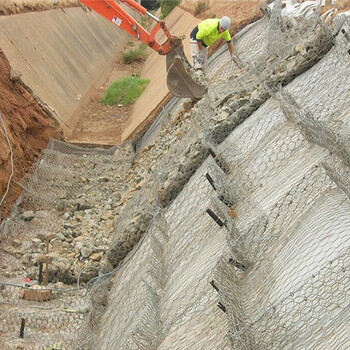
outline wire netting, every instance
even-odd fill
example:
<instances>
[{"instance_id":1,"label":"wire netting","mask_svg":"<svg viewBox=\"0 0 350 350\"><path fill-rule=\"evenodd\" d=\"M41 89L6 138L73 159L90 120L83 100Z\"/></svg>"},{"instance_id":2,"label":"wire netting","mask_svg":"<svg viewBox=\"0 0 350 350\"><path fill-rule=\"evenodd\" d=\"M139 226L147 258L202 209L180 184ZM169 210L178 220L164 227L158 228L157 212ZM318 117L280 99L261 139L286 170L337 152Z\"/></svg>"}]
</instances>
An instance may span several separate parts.
<instances>
[{"instance_id":1,"label":"wire netting","mask_svg":"<svg viewBox=\"0 0 350 350\"><path fill-rule=\"evenodd\" d=\"M271 13L248 30L235 44L236 63L230 62L226 51L218 57L208 76L210 87L206 96L199 102L186 101L183 110L177 112L171 123L157 137L146 154L141 152L134 158L129 146L105 150L85 149L53 140L23 182L24 193L2 226L6 238L32 236L38 231L58 233L62 228L62 218L69 207L89 210L87 192L92 191L96 202L107 200L116 191L127 191L126 179L139 165L139 172L134 173L136 187L131 190L121 211L110 211L117 219L103 231L109 239L105 270L92 277L84 289L51 301L55 313L33 311L35 302L23 311L25 301L16 299L10 285L2 287L1 295L7 307L0 321L13 320L5 331L6 346L13 348L19 320L28 317L28 341L37 334L45 334L40 343L53 344L61 340L64 349L347 349L349 345L349 282L350 184L349 180L350 64L349 20L342 17L334 28L328 27L320 20L318 10L307 20L286 21L281 15L281 1L277 0ZM35 211L35 218L28 222L24 212ZM65 305L76 308L72 314L62 313ZM105 175L116 172L119 177L108 180ZM72 233L79 225L72 227L65 224Z\"/></svg>"}]
</instances>

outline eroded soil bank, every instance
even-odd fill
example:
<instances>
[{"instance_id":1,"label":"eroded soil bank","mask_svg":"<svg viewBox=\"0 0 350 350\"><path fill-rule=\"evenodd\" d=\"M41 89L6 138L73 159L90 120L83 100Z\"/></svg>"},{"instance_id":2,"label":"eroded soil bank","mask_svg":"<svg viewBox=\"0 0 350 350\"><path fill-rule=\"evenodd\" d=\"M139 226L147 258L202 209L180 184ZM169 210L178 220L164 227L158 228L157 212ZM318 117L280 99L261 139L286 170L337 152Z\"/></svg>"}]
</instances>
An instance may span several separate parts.
<instances>
[{"instance_id":1,"label":"eroded soil bank","mask_svg":"<svg viewBox=\"0 0 350 350\"><path fill-rule=\"evenodd\" d=\"M16 184L25 174L42 149L45 148L50 138L61 138L60 130L55 121L48 116L19 80L15 78L11 78L11 67L2 50L0 48L0 111L12 148L13 156L14 174L8 194L1 208L2 217L7 216L10 206L20 194L20 187ZM11 163L10 150L2 128L1 127L0 138L0 198L2 198L6 190L8 181L11 174Z\"/></svg>"}]
</instances>

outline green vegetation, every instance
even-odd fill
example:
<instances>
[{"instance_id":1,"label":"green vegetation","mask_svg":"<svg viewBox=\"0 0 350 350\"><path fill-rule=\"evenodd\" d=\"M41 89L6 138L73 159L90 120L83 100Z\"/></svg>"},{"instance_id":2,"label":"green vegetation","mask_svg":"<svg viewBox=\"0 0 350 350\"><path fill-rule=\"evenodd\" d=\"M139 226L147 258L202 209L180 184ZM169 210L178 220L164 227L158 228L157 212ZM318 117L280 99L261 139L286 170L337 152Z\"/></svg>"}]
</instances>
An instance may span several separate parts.
<instances>
[{"instance_id":1,"label":"green vegetation","mask_svg":"<svg viewBox=\"0 0 350 350\"><path fill-rule=\"evenodd\" d=\"M153 24L152 19L150 17L146 16L141 16L139 22L141 26L147 30L149 30L150 25Z\"/></svg>"},{"instance_id":2,"label":"green vegetation","mask_svg":"<svg viewBox=\"0 0 350 350\"><path fill-rule=\"evenodd\" d=\"M122 60L124 64L129 64L136 61L143 61L147 58L147 54L146 50L147 46L145 43L142 43L139 47L135 49L131 48L126 51L122 53Z\"/></svg>"},{"instance_id":3,"label":"green vegetation","mask_svg":"<svg viewBox=\"0 0 350 350\"><path fill-rule=\"evenodd\" d=\"M209 9L209 5L207 1L201 1L197 2L194 12L195 17L196 16L205 11L208 9Z\"/></svg>"},{"instance_id":4,"label":"green vegetation","mask_svg":"<svg viewBox=\"0 0 350 350\"><path fill-rule=\"evenodd\" d=\"M180 0L158 0L158 2L161 8L161 18L164 19L180 2Z\"/></svg>"},{"instance_id":5,"label":"green vegetation","mask_svg":"<svg viewBox=\"0 0 350 350\"><path fill-rule=\"evenodd\" d=\"M132 76L127 76L125 77L113 82L108 88L105 93L104 97L101 102L106 105L110 105L119 104L125 105L134 103L138 97L142 94L149 82L149 79L142 79L138 77Z\"/></svg>"}]
</instances>

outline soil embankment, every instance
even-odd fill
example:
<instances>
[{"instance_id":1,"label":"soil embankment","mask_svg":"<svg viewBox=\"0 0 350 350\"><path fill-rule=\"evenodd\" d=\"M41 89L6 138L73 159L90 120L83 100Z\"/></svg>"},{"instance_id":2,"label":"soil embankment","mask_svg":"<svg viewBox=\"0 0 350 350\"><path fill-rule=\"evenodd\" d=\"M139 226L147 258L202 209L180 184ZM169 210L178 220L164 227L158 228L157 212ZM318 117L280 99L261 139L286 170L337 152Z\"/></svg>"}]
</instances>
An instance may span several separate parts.
<instances>
[{"instance_id":1,"label":"soil embankment","mask_svg":"<svg viewBox=\"0 0 350 350\"><path fill-rule=\"evenodd\" d=\"M10 206L16 199L20 192L20 187L16 184L25 174L40 151L45 148L50 138L59 138L61 137L57 126L54 121L46 114L36 101L26 89L21 82L15 79L11 80L11 68L2 50L0 48L0 112L12 147L13 155L14 175L11 184L10 190L1 208L1 213L3 217L7 216ZM6 190L11 170L10 148L1 127L0 138L0 197L1 199Z\"/></svg>"}]
</instances>

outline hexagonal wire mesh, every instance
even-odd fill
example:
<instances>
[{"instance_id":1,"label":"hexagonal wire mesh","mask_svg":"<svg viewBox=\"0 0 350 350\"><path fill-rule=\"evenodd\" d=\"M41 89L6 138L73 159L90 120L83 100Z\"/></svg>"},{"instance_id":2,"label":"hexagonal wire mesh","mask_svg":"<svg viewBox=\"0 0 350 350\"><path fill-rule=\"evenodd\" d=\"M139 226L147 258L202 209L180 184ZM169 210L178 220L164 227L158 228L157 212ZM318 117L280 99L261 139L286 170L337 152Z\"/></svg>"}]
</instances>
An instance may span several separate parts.
<instances>
[{"instance_id":1,"label":"hexagonal wire mesh","mask_svg":"<svg viewBox=\"0 0 350 350\"><path fill-rule=\"evenodd\" d=\"M270 19L266 18L250 30L242 42L238 41L238 67L228 63L224 53L209 76L211 84L208 94L185 119L181 126L184 137L156 162L156 170L144 195L157 192L163 204L170 208L159 223L150 225L117 274L111 273L98 278L88 291L92 308L73 346L73 337L61 335L66 348L112 348L114 343L124 349L164 349L192 347L202 345L211 348L313 348L319 340L317 334L329 335L318 347L347 346L346 329L349 274L347 235L342 228L348 225L347 212L350 201L339 189L348 194L348 140L342 133L348 122L347 115L339 116L338 112L348 107L349 72L347 30L348 23L345 19L335 41L316 15L310 21L297 24L282 22L278 0ZM18 217L26 209L46 209L56 207L59 200L68 201L81 191L81 170L83 166L85 178L94 177L96 168L114 167L108 159L117 149L91 151L53 141L23 183L25 193L14 209L13 214L2 226L7 237L24 225ZM282 193L272 189L269 197L259 197L259 190L280 172L286 177L289 162L298 154L304 156L310 152L317 152L316 162L307 164L306 172L293 177L293 185ZM49 319L52 335L45 342L54 342L62 321L75 323L82 318L75 313L73 319L35 315L33 330L38 333L42 322ZM249 115L252 121L244 124L245 140L237 138L233 130ZM269 110L269 121L251 114L271 96L275 97L259 108L259 113ZM327 217L335 234L329 235L329 222L322 231L314 224ZM334 43L336 47L315 67L308 69L327 52ZM287 91L281 87L306 70L308 71L290 84ZM253 50L244 48L248 41L260 43ZM288 67L293 52L302 57ZM201 326L197 327L185 328L192 320ZM291 268L287 263L296 257L300 258ZM215 157L201 166L209 154ZM200 330L205 328L212 330L205 336ZM211 207L211 220L204 211ZM331 212L323 201L333 204ZM200 165L202 169L188 182ZM211 286L209 274L216 281ZM309 146L315 143L323 148ZM100 189L106 196L110 192Z\"/></svg>"}]
</instances>

